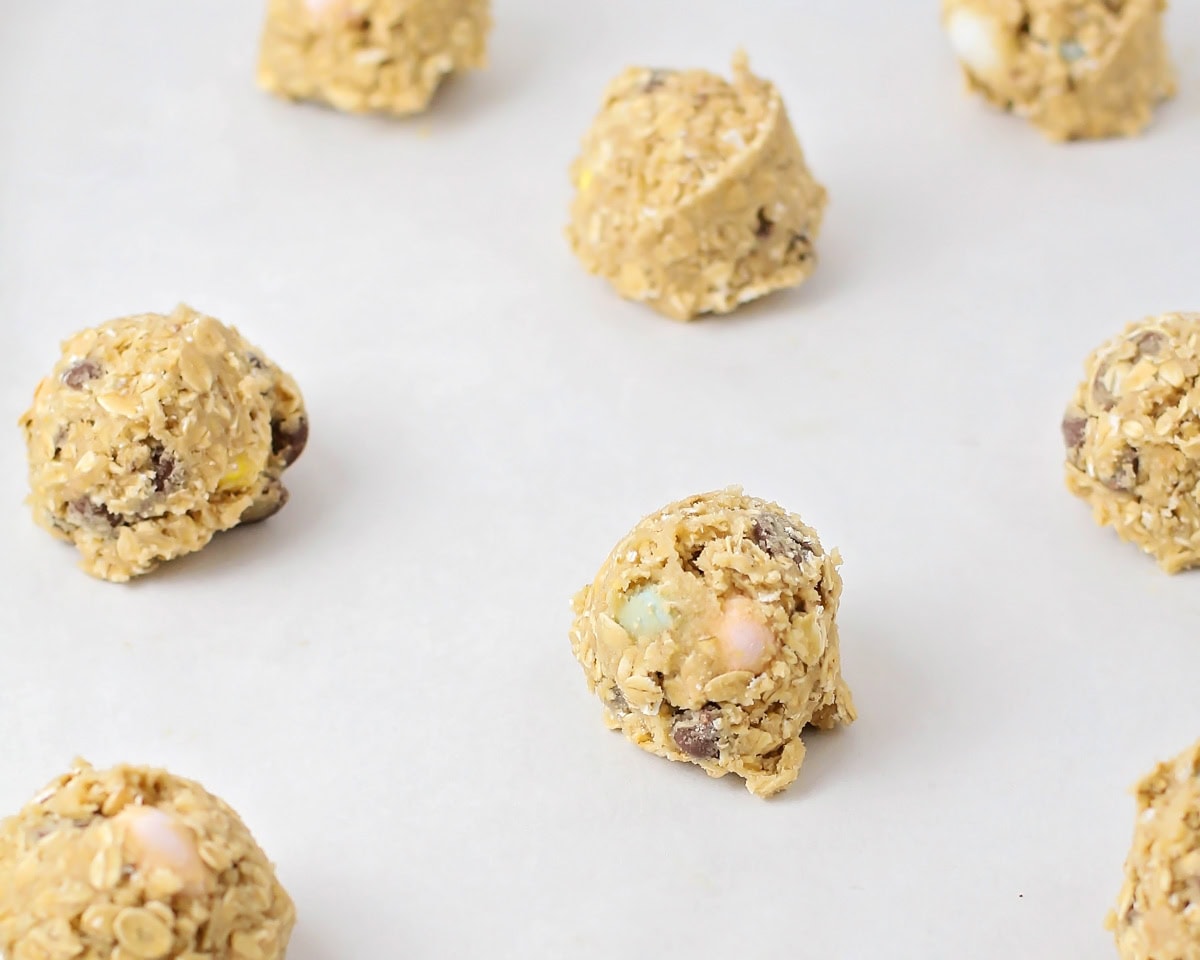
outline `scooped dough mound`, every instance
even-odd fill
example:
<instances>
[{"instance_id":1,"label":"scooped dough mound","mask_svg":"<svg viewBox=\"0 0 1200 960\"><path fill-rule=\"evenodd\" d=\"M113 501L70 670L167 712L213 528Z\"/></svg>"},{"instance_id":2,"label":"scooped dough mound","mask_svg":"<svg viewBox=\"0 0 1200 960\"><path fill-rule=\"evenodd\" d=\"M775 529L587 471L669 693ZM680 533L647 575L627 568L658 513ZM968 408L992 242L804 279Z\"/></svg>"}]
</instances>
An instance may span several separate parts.
<instances>
[{"instance_id":1,"label":"scooped dough mound","mask_svg":"<svg viewBox=\"0 0 1200 960\"><path fill-rule=\"evenodd\" d=\"M54 781L16 815L0 823L0 954L12 960L282 960L295 920L293 904L277 880L272 866L235 812L197 784L162 771L124 765L101 773L81 762Z\"/></svg>"},{"instance_id":2,"label":"scooped dough mound","mask_svg":"<svg viewBox=\"0 0 1200 960\"><path fill-rule=\"evenodd\" d=\"M232 329L183 305L168 316L148 314L114 320L70 337L52 373L37 386L32 407L20 418L27 445L33 515L38 524L80 549L85 571L114 582L152 571L158 563L201 549L216 532L271 516L287 502L281 474L302 453L308 437L308 419L296 383Z\"/></svg>"},{"instance_id":3,"label":"scooped dough mound","mask_svg":"<svg viewBox=\"0 0 1200 960\"><path fill-rule=\"evenodd\" d=\"M769 292L802 283L816 268L815 242L826 206L826 192L810 173L776 87L750 73L745 56L734 59L732 82L702 70L627 69L611 83L571 172L576 191L567 234L572 247L588 272L607 278L622 296L646 303L671 318L686 320L707 313L726 313Z\"/></svg>"},{"instance_id":4,"label":"scooped dough mound","mask_svg":"<svg viewBox=\"0 0 1200 960\"><path fill-rule=\"evenodd\" d=\"M451 74L485 67L487 38L491 28L490 0L270 0L257 77L262 88L288 99L318 101L347 112L404 115L425 111L442 82Z\"/></svg>"},{"instance_id":5,"label":"scooped dough mound","mask_svg":"<svg viewBox=\"0 0 1200 960\"><path fill-rule=\"evenodd\" d=\"M1175 573L1200 563L1200 314L1171 313L1130 325L1123 333L1100 346L1086 361L1084 378L1061 421L1067 457L1066 478L1068 489L1091 505L1097 524L1112 526L1120 536L1153 556L1167 573Z\"/></svg>"},{"instance_id":6,"label":"scooped dough mound","mask_svg":"<svg viewBox=\"0 0 1200 960\"><path fill-rule=\"evenodd\" d=\"M851 695L841 675L836 615L842 587L836 552L825 553L814 530L780 507L732 488L679 501L642 520L613 550L591 585L576 594L571 642L589 686L603 701L605 722L644 749L667 758L699 764L710 776L739 775L752 793L767 797L795 781L805 750L800 736L806 726L829 728L856 718Z\"/></svg>"},{"instance_id":7,"label":"scooped dough mound","mask_svg":"<svg viewBox=\"0 0 1200 960\"><path fill-rule=\"evenodd\" d=\"M1150 123L1155 106L1175 93L1176 84L1163 33L1164 0L943 0L943 20L952 46L961 63L969 86L995 105L1026 117L1053 141L1135 135Z\"/></svg>"}]
</instances>

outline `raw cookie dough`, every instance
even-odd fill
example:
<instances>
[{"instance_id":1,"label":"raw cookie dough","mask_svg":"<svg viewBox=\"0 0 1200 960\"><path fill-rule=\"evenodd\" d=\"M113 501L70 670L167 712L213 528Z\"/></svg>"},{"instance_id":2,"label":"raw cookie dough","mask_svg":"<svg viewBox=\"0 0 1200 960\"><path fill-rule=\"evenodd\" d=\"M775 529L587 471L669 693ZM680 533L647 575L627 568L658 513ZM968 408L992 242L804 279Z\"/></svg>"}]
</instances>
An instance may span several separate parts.
<instances>
[{"instance_id":1,"label":"raw cookie dough","mask_svg":"<svg viewBox=\"0 0 1200 960\"><path fill-rule=\"evenodd\" d=\"M122 766L101 773L79 760L74 769L53 781L15 816L0 823L0 954L10 960L278 960L284 956L294 922L294 905L277 880L272 866L234 810L197 784L160 770Z\"/></svg>"},{"instance_id":2,"label":"raw cookie dough","mask_svg":"<svg viewBox=\"0 0 1200 960\"><path fill-rule=\"evenodd\" d=\"M968 86L996 105L1027 118L1053 141L1135 135L1150 123L1154 107L1175 93L1175 81L1163 34L1164 0L943 0L943 19L953 48L961 63Z\"/></svg>"},{"instance_id":3,"label":"raw cookie dough","mask_svg":"<svg viewBox=\"0 0 1200 960\"><path fill-rule=\"evenodd\" d=\"M82 568L98 577L120 582L153 569L158 563L201 549L216 532L271 516L287 502L281 474L301 454L308 437L308 421L296 383L232 329L183 305L168 316L148 314L118 319L77 334L63 344L61 360L37 388L32 407L19 421L27 442L34 520L58 537L75 543L83 555Z\"/></svg>"},{"instance_id":4,"label":"raw cookie dough","mask_svg":"<svg viewBox=\"0 0 1200 960\"><path fill-rule=\"evenodd\" d=\"M1099 347L1085 362L1086 374L1064 416L1061 427L1067 452L1066 481L1069 490L1090 503L1097 523L1112 526L1120 536L1155 557L1165 572L1176 573L1200 561L1200 314L1171 313L1130 325L1123 333Z\"/></svg>"},{"instance_id":5,"label":"raw cookie dough","mask_svg":"<svg viewBox=\"0 0 1200 960\"><path fill-rule=\"evenodd\" d=\"M1200 960L1200 886L1196 885L1200 869L1200 742L1167 763L1162 763L1136 787L1137 811L1132 847L1125 863L1125 879L1114 910L1109 914L1106 925L1115 935L1119 956L1124 960Z\"/></svg>"},{"instance_id":6,"label":"raw cookie dough","mask_svg":"<svg viewBox=\"0 0 1200 960\"><path fill-rule=\"evenodd\" d=\"M358 113L375 112L405 115L425 110L443 79L451 73L486 67L486 40L491 27L490 0L271 0L261 48L257 80L264 89L288 99L321 101L343 111Z\"/></svg>"},{"instance_id":7,"label":"raw cookie dough","mask_svg":"<svg viewBox=\"0 0 1200 960\"><path fill-rule=\"evenodd\" d=\"M772 291L802 283L817 266L815 243L828 196L809 171L776 87L750 73L745 55L734 57L732 83L702 70L681 71L629 68L615 79L570 171L576 192L567 234L573 249L589 272L607 278L622 296L644 302L673 319L687 320L706 313L724 313Z\"/></svg>"},{"instance_id":8,"label":"raw cookie dough","mask_svg":"<svg viewBox=\"0 0 1200 960\"><path fill-rule=\"evenodd\" d=\"M738 487L681 500L644 519L615 547L591 585L575 595L571 643L591 689L604 701L604 721L642 748L669 759L697 763L713 778L735 772L759 797L776 794L795 780L805 752L800 736L807 724L824 729L856 718L851 695L841 675L836 615L841 591L838 552L824 553L815 532L776 504L743 495Z\"/></svg>"}]
</instances>

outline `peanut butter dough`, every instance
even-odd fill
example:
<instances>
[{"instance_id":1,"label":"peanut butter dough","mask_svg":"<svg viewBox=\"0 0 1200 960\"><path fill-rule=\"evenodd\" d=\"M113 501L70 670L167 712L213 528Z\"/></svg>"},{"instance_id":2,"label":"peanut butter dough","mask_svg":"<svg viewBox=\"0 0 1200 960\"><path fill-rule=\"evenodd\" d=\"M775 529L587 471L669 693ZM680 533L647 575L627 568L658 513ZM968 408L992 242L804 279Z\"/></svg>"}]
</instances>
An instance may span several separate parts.
<instances>
[{"instance_id":1,"label":"peanut butter dough","mask_svg":"<svg viewBox=\"0 0 1200 960\"><path fill-rule=\"evenodd\" d=\"M1175 93L1174 73L1168 58L1161 22L1166 0L943 0L943 19L954 50L962 64L968 86L997 106L1026 117L1052 141L1135 135L1151 122L1154 106Z\"/></svg>"},{"instance_id":2,"label":"peanut butter dough","mask_svg":"<svg viewBox=\"0 0 1200 960\"><path fill-rule=\"evenodd\" d=\"M679 501L642 520L613 550L591 585L575 595L571 643L589 686L603 701L605 722L642 748L665 758L699 764L711 777L738 774L759 797L776 794L795 780L805 752L800 733L809 725L824 729L856 718L851 695L841 675L836 615L841 591L837 552L824 553L814 530L775 504L743 495L736 487Z\"/></svg>"},{"instance_id":3,"label":"peanut butter dough","mask_svg":"<svg viewBox=\"0 0 1200 960\"><path fill-rule=\"evenodd\" d=\"M284 955L294 923L294 907L265 856L233 809L195 783L160 770L123 766L99 773L79 760L74 769L53 781L18 814L0 823L0 954L12 960L280 960Z\"/></svg>"},{"instance_id":4,"label":"peanut butter dough","mask_svg":"<svg viewBox=\"0 0 1200 960\"><path fill-rule=\"evenodd\" d=\"M1066 482L1070 491L1090 503L1097 523L1112 526L1120 536L1155 557L1165 572L1176 573L1200 561L1200 314L1171 313L1130 325L1123 333L1099 347L1085 362L1085 375L1063 417L1062 430L1067 453Z\"/></svg>"},{"instance_id":5,"label":"peanut butter dough","mask_svg":"<svg viewBox=\"0 0 1200 960\"><path fill-rule=\"evenodd\" d=\"M288 99L321 101L346 112L372 112L406 115L425 110L443 79L452 73L486 67L486 40L491 27L490 0L270 0L257 77L262 88Z\"/></svg>"},{"instance_id":6,"label":"peanut butter dough","mask_svg":"<svg viewBox=\"0 0 1200 960\"><path fill-rule=\"evenodd\" d=\"M815 243L826 204L826 192L809 171L776 87L750 73L744 54L734 58L732 83L702 70L627 69L612 82L570 174L576 188L567 235L572 248L589 272L607 278L622 296L647 303L669 317L685 321L707 313L724 313L774 290L803 283L817 266Z\"/></svg>"},{"instance_id":7,"label":"peanut butter dough","mask_svg":"<svg viewBox=\"0 0 1200 960\"><path fill-rule=\"evenodd\" d=\"M37 388L32 407L20 418L28 449L32 507L35 521L59 538L73 542L83 554L82 568L98 577L120 582L151 570L159 563L202 548L216 532L271 516L287 502L281 474L303 451L308 435L308 422L297 384L231 328L181 305L169 316L148 314L115 320L77 334L63 345L61 360Z\"/></svg>"},{"instance_id":8,"label":"peanut butter dough","mask_svg":"<svg viewBox=\"0 0 1200 960\"><path fill-rule=\"evenodd\" d=\"M1132 847L1125 863L1125 879L1114 910L1109 914L1106 926L1114 933L1121 960L1200 960L1200 851L1200 742L1167 763L1160 764L1136 787L1137 811Z\"/></svg>"}]
</instances>

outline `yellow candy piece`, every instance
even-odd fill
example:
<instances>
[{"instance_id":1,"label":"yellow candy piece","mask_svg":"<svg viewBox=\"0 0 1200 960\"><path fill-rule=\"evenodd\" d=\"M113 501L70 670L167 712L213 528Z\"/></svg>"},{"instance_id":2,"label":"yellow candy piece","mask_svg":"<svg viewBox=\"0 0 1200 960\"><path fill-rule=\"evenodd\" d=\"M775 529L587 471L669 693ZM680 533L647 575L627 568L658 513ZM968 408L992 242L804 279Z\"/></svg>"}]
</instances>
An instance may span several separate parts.
<instances>
[{"instance_id":1,"label":"yellow candy piece","mask_svg":"<svg viewBox=\"0 0 1200 960\"><path fill-rule=\"evenodd\" d=\"M579 182L578 186L580 190L588 190L594 179L593 171L585 168L581 173L579 177Z\"/></svg>"},{"instance_id":2,"label":"yellow candy piece","mask_svg":"<svg viewBox=\"0 0 1200 960\"><path fill-rule=\"evenodd\" d=\"M217 490L222 491L247 488L258 474L259 470L247 454L240 454L234 460L230 468L219 480Z\"/></svg>"}]
</instances>

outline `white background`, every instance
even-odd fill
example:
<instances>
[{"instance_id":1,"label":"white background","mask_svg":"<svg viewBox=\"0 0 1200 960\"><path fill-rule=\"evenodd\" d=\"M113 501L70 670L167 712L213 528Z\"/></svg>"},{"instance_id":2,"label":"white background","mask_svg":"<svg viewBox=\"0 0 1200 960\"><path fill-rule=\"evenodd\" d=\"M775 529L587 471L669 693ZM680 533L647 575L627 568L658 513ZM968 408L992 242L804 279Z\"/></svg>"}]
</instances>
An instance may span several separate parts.
<instances>
[{"instance_id":1,"label":"white background","mask_svg":"<svg viewBox=\"0 0 1200 960\"><path fill-rule=\"evenodd\" d=\"M1183 89L1143 140L1060 147L964 95L930 3L889 0L498 0L492 70L453 83L426 117L404 122L349 117L271 100L253 85L261 6L249 0L0 1L0 488L0 812L13 811L74 757L160 764L202 781L243 813L299 905L292 960L677 956L1082 960L1115 955L1101 922L1118 889L1133 818L1130 783L1200 735L1197 575L1168 578L1064 492L1058 423L1087 351L1131 320L1168 309L1199 309L1200 4L1179 0L1168 22ZM641 752L604 728L568 646L569 599L638 517L675 498L732 482L798 511L844 554L843 660L862 718L845 732L812 736L799 783L773 802ZM270 523L221 536L206 550L126 587L91 580L28 515L18 418L66 334L121 314L170 309L182 299L237 326L298 378L312 414L312 443L287 478L293 502ZM807 285L724 318L681 326L618 298L577 266L561 238L570 191L566 169L608 79L628 63L725 69L736 44L781 88L813 168L832 193L817 273Z\"/></svg>"}]
</instances>

